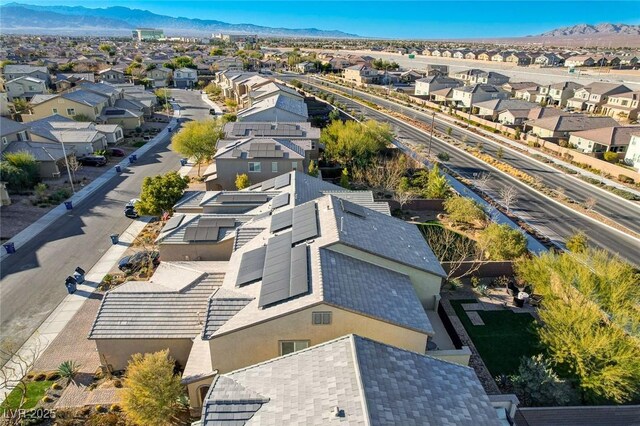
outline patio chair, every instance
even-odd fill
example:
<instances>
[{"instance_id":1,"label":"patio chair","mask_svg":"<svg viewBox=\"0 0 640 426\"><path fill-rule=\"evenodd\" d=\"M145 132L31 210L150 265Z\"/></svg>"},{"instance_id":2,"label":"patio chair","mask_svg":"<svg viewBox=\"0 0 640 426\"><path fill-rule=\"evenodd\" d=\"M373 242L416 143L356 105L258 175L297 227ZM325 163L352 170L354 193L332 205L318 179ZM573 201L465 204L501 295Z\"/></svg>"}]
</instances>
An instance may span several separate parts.
<instances>
[{"instance_id":1,"label":"patio chair","mask_svg":"<svg viewBox=\"0 0 640 426\"><path fill-rule=\"evenodd\" d=\"M532 294L529 299L529 303L532 307L533 306L537 307L541 305L543 298L543 296L542 295Z\"/></svg>"},{"instance_id":2,"label":"patio chair","mask_svg":"<svg viewBox=\"0 0 640 426\"><path fill-rule=\"evenodd\" d=\"M509 282L508 286L507 287L507 293L512 296L515 297L517 296L520 291L520 290L513 282Z\"/></svg>"},{"instance_id":3,"label":"patio chair","mask_svg":"<svg viewBox=\"0 0 640 426\"><path fill-rule=\"evenodd\" d=\"M514 297L513 300L514 307L515 306L519 308L523 308L524 306L524 300L517 297Z\"/></svg>"}]
</instances>

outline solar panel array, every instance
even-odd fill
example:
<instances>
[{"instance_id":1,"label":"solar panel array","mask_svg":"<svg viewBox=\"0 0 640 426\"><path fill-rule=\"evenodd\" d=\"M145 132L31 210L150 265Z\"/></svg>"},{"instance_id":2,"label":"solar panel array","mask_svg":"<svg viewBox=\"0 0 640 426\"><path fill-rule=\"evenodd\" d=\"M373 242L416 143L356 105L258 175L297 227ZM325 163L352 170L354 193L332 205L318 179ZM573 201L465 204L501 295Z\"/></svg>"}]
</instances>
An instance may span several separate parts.
<instances>
[{"instance_id":1,"label":"solar panel array","mask_svg":"<svg viewBox=\"0 0 640 426\"><path fill-rule=\"evenodd\" d=\"M106 110L104 114L108 116L124 115L125 114L125 110Z\"/></svg>"},{"instance_id":2,"label":"solar panel array","mask_svg":"<svg viewBox=\"0 0 640 426\"><path fill-rule=\"evenodd\" d=\"M279 189L289 185L290 183L291 174L287 173L276 177L275 180L274 185L274 189Z\"/></svg>"},{"instance_id":3,"label":"solar panel array","mask_svg":"<svg viewBox=\"0 0 640 426\"><path fill-rule=\"evenodd\" d=\"M268 202L268 196L265 194L259 194L248 192L240 194L239 193L231 194L221 194L216 197L216 202L223 203L243 203L260 204Z\"/></svg>"},{"instance_id":4,"label":"solar panel array","mask_svg":"<svg viewBox=\"0 0 640 426\"><path fill-rule=\"evenodd\" d=\"M273 124L269 123L244 123L240 122L235 124L233 127L232 134L237 137L248 136L276 136L301 137L304 135L304 131L296 124L284 123Z\"/></svg>"},{"instance_id":5,"label":"solar panel array","mask_svg":"<svg viewBox=\"0 0 640 426\"><path fill-rule=\"evenodd\" d=\"M280 158L284 157L284 153L279 146L274 143L270 142L254 142L249 145L249 156L253 158Z\"/></svg>"},{"instance_id":6,"label":"solar panel array","mask_svg":"<svg viewBox=\"0 0 640 426\"><path fill-rule=\"evenodd\" d=\"M303 241L307 239L316 237L318 234L316 207L316 202L310 202L295 207L293 210L292 227L293 225L292 234L292 240L294 244Z\"/></svg>"},{"instance_id":7,"label":"solar panel array","mask_svg":"<svg viewBox=\"0 0 640 426\"><path fill-rule=\"evenodd\" d=\"M258 280L262 278L265 261L266 246L264 246L259 248L243 253L240 264L238 275L236 279L236 286L243 286Z\"/></svg>"},{"instance_id":8,"label":"solar panel array","mask_svg":"<svg viewBox=\"0 0 640 426\"><path fill-rule=\"evenodd\" d=\"M289 204L289 198L290 194L288 193L284 193L275 197L272 201L272 206L271 204L272 209L276 209L285 206Z\"/></svg>"},{"instance_id":9,"label":"solar panel array","mask_svg":"<svg viewBox=\"0 0 640 426\"><path fill-rule=\"evenodd\" d=\"M341 206L344 212L346 212L363 218L367 217L365 212L364 207L361 206L351 202L344 200L340 200Z\"/></svg>"},{"instance_id":10,"label":"solar panel array","mask_svg":"<svg viewBox=\"0 0 640 426\"><path fill-rule=\"evenodd\" d=\"M274 188L275 182L275 178L271 178L263 182L261 186L261 190L266 191L264 190L272 189Z\"/></svg>"},{"instance_id":11,"label":"solar panel array","mask_svg":"<svg viewBox=\"0 0 640 426\"><path fill-rule=\"evenodd\" d=\"M264 267L262 277L262 284L258 304L261 308L281 302L309 291L308 274L308 259L306 246L292 248L292 233L289 232L270 238L267 243Z\"/></svg>"},{"instance_id":12,"label":"solar panel array","mask_svg":"<svg viewBox=\"0 0 640 426\"><path fill-rule=\"evenodd\" d=\"M185 216L181 214L177 214L170 218L165 225L163 229L163 233L164 232L170 231L178 227L182 222Z\"/></svg>"},{"instance_id":13,"label":"solar panel array","mask_svg":"<svg viewBox=\"0 0 640 426\"><path fill-rule=\"evenodd\" d=\"M197 224L186 227L184 232L183 241L218 241L220 228L235 226L235 219L231 218L200 218Z\"/></svg>"},{"instance_id":14,"label":"solar panel array","mask_svg":"<svg viewBox=\"0 0 640 426\"><path fill-rule=\"evenodd\" d=\"M290 209L274 214L272 217L270 227L270 232L273 233L292 226L293 222L293 213L294 209Z\"/></svg>"}]
</instances>

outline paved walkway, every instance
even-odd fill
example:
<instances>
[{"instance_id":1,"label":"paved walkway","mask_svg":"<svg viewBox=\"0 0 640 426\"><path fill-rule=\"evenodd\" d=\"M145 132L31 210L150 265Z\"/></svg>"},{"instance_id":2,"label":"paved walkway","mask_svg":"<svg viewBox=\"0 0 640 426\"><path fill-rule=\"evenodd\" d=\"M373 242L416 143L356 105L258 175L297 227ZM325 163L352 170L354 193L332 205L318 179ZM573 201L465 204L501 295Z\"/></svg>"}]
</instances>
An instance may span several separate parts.
<instances>
[{"instance_id":1,"label":"paved walkway","mask_svg":"<svg viewBox=\"0 0 640 426\"><path fill-rule=\"evenodd\" d=\"M78 285L76 292L67 296L27 341L23 345L18 352L24 359L32 360L36 365L40 358L54 342L59 335L63 336L52 348L50 352L50 361L42 360L42 366L54 366L63 356L60 351L69 350L68 355L72 354L78 350L93 350L84 346L84 341L72 346L72 338L78 339L79 335L72 336L63 331L69 323L81 309L87 300L95 301L98 297L94 293L97 286L120 258L148 222L148 218L134 221L124 234L120 235L120 242L110 248L86 275L84 284ZM6 396L13 388L15 384L0 389L0 403L4 400ZM20 363L17 359L8 362L4 369L9 371ZM90 354L84 354L88 363L87 368L94 362ZM86 308L78 319L90 314L90 308ZM81 336L86 338L88 331ZM92 321L85 321L90 326ZM13 379L18 380L20 376Z\"/></svg>"},{"instance_id":2,"label":"paved walkway","mask_svg":"<svg viewBox=\"0 0 640 426\"><path fill-rule=\"evenodd\" d=\"M207 94L203 92L202 96L202 100L207 104L213 109L215 110L216 116L221 115L219 116L223 115L223 111L222 111L221 107L214 102L209 99Z\"/></svg>"}]
</instances>

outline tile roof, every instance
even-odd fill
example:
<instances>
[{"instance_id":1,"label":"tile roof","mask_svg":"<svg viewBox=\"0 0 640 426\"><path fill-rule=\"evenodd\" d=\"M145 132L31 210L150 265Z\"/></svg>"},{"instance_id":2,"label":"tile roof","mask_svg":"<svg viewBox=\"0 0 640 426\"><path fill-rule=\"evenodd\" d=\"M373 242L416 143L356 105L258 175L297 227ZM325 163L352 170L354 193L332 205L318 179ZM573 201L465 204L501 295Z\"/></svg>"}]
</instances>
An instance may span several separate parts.
<instances>
[{"instance_id":1,"label":"tile roof","mask_svg":"<svg viewBox=\"0 0 640 426\"><path fill-rule=\"evenodd\" d=\"M277 137L282 138L298 138L319 139L320 135L320 129L312 127L310 122L281 122L275 123L242 121L244 122L232 122L225 124L224 131L228 138L239 138L257 136Z\"/></svg>"},{"instance_id":2,"label":"tile roof","mask_svg":"<svg viewBox=\"0 0 640 426\"><path fill-rule=\"evenodd\" d=\"M475 374L471 368L462 366L390 346L353 335L344 337L259 364L219 376L212 385L204 402L202 421L204 426L235 424L257 425L310 424L318 425L336 422L366 425L499 425L496 413ZM217 416L219 412L231 413L236 410L245 414L241 418Z\"/></svg>"},{"instance_id":3,"label":"tile roof","mask_svg":"<svg viewBox=\"0 0 640 426\"><path fill-rule=\"evenodd\" d=\"M24 124L4 117L0 117L0 135L3 136L9 135L23 131L28 129Z\"/></svg>"},{"instance_id":4,"label":"tile roof","mask_svg":"<svg viewBox=\"0 0 640 426\"><path fill-rule=\"evenodd\" d=\"M250 117L254 114L274 108L280 109L297 115L303 118L308 118L308 113L307 106L305 102L301 100L293 99L290 97L279 94L266 98L245 109L238 112L238 118Z\"/></svg>"},{"instance_id":5,"label":"tile roof","mask_svg":"<svg viewBox=\"0 0 640 426\"><path fill-rule=\"evenodd\" d=\"M76 90L72 92L64 93L60 96L66 99L70 100L87 105L92 106L96 106L107 102L108 98L105 96L97 94L92 92L81 90Z\"/></svg>"},{"instance_id":6,"label":"tile roof","mask_svg":"<svg viewBox=\"0 0 640 426\"><path fill-rule=\"evenodd\" d=\"M410 279L406 275L326 249L320 249L320 259L322 274L324 300L328 303L347 308L353 311L378 318L384 319L392 323L431 334L435 333L430 322L416 294Z\"/></svg>"},{"instance_id":7,"label":"tile roof","mask_svg":"<svg viewBox=\"0 0 640 426\"><path fill-rule=\"evenodd\" d=\"M202 339L210 339L215 332L231 318L253 300L253 298L226 289L220 288L213 295L210 299L208 305L205 324L202 330Z\"/></svg>"},{"instance_id":8,"label":"tile roof","mask_svg":"<svg viewBox=\"0 0 640 426\"><path fill-rule=\"evenodd\" d=\"M566 132L584 130L619 125L616 121L608 117L593 117L585 115L573 114L571 115L565 115L546 117L534 120L527 123L529 126L552 130L556 132Z\"/></svg>"},{"instance_id":9,"label":"tile roof","mask_svg":"<svg viewBox=\"0 0 640 426\"><path fill-rule=\"evenodd\" d=\"M599 144L610 146L623 146L629 144L632 134L636 133L640 130L640 126L616 126L612 127L607 127L575 132L572 133L573 136L596 142Z\"/></svg>"}]
</instances>

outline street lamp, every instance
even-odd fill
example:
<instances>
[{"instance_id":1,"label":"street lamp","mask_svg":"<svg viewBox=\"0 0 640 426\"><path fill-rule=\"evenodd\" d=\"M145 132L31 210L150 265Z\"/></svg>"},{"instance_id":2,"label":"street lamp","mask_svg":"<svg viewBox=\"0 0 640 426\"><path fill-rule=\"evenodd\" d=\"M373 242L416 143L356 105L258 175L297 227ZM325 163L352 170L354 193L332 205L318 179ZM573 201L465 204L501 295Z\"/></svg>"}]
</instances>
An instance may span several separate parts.
<instances>
[{"instance_id":1,"label":"street lamp","mask_svg":"<svg viewBox=\"0 0 640 426\"><path fill-rule=\"evenodd\" d=\"M65 161L65 164L67 169L69 180L71 184L72 191L75 195L75 190L73 181L66 152L65 148L64 143L65 142L61 141L62 148Z\"/></svg>"},{"instance_id":2,"label":"street lamp","mask_svg":"<svg viewBox=\"0 0 640 426\"><path fill-rule=\"evenodd\" d=\"M433 139L434 125L436 112L432 112L432 118L430 136L428 148L428 157L430 157L432 141Z\"/></svg>"}]
</instances>

